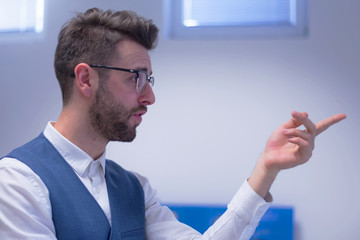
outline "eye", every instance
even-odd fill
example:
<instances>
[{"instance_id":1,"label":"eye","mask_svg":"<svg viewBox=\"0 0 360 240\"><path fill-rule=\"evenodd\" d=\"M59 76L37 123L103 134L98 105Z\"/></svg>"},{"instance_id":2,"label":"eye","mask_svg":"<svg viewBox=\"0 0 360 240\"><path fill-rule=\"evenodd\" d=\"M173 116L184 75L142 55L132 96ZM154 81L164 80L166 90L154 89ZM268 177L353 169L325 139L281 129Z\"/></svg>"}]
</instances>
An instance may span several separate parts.
<instances>
[{"instance_id":1,"label":"eye","mask_svg":"<svg viewBox=\"0 0 360 240\"><path fill-rule=\"evenodd\" d=\"M136 83L137 81L137 77L138 79L137 74L135 74L131 76L130 79L132 82Z\"/></svg>"}]
</instances>

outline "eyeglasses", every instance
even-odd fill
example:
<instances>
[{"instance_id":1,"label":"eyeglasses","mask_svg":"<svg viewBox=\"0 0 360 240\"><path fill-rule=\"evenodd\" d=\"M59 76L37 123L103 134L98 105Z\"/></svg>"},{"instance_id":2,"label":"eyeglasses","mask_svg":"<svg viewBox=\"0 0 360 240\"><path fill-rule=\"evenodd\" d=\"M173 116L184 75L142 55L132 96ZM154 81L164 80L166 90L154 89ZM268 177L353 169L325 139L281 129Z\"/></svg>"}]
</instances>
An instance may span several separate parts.
<instances>
[{"instance_id":1,"label":"eyeglasses","mask_svg":"<svg viewBox=\"0 0 360 240\"><path fill-rule=\"evenodd\" d=\"M109 66L99 65L93 65L89 64L90 67L96 68L100 68L109 69L127 72L134 73L136 74L135 78L132 80L136 81L136 87L137 93L142 93L144 90L146 83L148 81L152 88L154 86L154 82L155 80L153 76L148 76L146 72L145 71L129 69L113 67Z\"/></svg>"},{"instance_id":2,"label":"eyeglasses","mask_svg":"<svg viewBox=\"0 0 360 240\"><path fill-rule=\"evenodd\" d=\"M134 73L137 75L133 78L134 83L135 81L136 83L136 89L137 93L141 93L145 90L144 89L147 81L151 86L151 88L154 84L154 77L152 76L148 76L146 72L145 71L129 69L113 67L111 66L97 65L93 65L89 64L90 67L94 68L98 68L109 69L127 72ZM72 74L71 77L75 77L75 74Z\"/></svg>"}]
</instances>

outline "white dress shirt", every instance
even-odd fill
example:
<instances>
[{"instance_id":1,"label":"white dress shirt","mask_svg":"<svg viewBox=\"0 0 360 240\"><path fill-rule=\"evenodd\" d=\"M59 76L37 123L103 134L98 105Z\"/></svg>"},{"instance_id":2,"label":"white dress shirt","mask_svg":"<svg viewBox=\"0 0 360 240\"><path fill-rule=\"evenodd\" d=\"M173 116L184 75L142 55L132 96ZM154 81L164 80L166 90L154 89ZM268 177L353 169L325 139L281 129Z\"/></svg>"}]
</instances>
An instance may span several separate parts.
<instances>
[{"instance_id":1,"label":"white dress shirt","mask_svg":"<svg viewBox=\"0 0 360 240\"><path fill-rule=\"evenodd\" d=\"M16 159L4 158L0 162L0 240L15 239L56 239L55 229L52 219L51 203L49 199L49 193L47 188L40 178L26 165ZM252 235L261 218L268 208L270 204L256 194L245 180L242 185L228 205L228 210L202 235L188 226L179 222L169 208L162 206L160 200L146 178L134 172L144 189L145 201L146 239L151 240L161 240L202 239L222 240L249 239ZM62 136L49 122L44 131L44 135L54 146L69 164L88 190L100 205L111 224L111 217L105 177L105 153L95 161L87 154Z\"/></svg>"}]
</instances>

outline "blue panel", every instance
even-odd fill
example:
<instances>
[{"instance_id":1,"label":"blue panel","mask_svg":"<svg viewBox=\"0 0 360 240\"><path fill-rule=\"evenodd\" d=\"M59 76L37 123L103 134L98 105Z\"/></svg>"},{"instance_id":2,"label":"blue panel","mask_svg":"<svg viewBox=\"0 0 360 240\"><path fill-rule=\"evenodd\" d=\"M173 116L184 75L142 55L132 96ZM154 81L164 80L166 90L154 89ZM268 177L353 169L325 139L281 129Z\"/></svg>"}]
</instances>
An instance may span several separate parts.
<instances>
[{"instance_id":1,"label":"blue panel","mask_svg":"<svg viewBox=\"0 0 360 240\"><path fill-rule=\"evenodd\" d=\"M271 207L264 215L259 224L251 240L293 240L293 209L289 207ZM201 233L203 233L226 211L226 207L222 206L201 206L179 205L167 205L174 213L177 217L179 221L184 223L190 226Z\"/></svg>"}]
</instances>

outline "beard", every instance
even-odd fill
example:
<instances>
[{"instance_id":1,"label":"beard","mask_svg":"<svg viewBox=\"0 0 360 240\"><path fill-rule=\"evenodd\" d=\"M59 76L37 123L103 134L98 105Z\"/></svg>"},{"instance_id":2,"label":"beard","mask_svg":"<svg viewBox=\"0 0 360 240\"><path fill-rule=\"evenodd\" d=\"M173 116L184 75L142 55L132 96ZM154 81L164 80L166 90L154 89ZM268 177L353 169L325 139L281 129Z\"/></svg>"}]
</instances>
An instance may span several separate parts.
<instances>
[{"instance_id":1,"label":"beard","mask_svg":"<svg viewBox=\"0 0 360 240\"><path fill-rule=\"evenodd\" d=\"M114 141L129 142L133 141L136 136L136 129L137 125L129 126L129 120L134 112L142 110L146 110L146 106L142 106L128 110L124 105L120 103L116 103L113 95L106 90L103 83L100 83L99 88L96 93L95 101L89 110L90 123L92 128L101 136L109 141Z\"/></svg>"}]
</instances>

